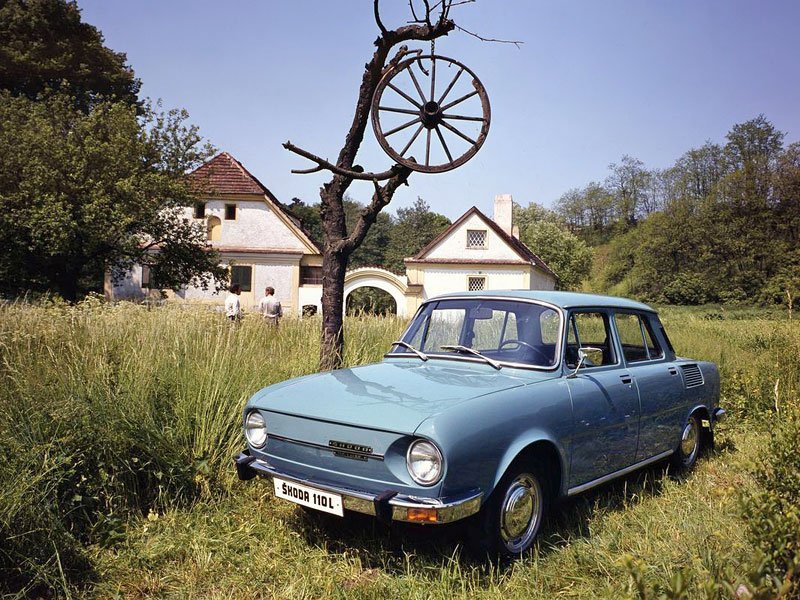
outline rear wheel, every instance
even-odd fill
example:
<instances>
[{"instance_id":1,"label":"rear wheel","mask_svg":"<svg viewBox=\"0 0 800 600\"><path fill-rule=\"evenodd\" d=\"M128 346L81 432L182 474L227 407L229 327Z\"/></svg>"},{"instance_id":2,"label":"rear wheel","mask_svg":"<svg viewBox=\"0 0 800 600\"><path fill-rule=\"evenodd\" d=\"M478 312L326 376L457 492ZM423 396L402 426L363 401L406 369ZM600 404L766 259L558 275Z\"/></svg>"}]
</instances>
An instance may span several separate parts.
<instances>
[{"instance_id":1,"label":"rear wheel","mask_svg":"<svg viewBox=\"0 0 800 600\"><path fill-rule=\"evenodd\" d=\"M547 481L537 469L522 465L512 466L503 477L485 505L477 516L470 533L471 547L480 554L510 558L518 557L531 548L539 531L548 503L548 490Z\"/></svg>"},{"instance_id":2,"label":"rear wheel","mask_svg":"<svg viewBox=\"0 0 800 600\"><path fill-rule=\"evenodd\" d=\"M681 434L681 439L678 447L672 456L671 461L672 467L678 472L685 472L691 470L695 464L702 448L702 436L700 419L696 414L692 414L689 418Z\"/></svg>"}]
</instances>

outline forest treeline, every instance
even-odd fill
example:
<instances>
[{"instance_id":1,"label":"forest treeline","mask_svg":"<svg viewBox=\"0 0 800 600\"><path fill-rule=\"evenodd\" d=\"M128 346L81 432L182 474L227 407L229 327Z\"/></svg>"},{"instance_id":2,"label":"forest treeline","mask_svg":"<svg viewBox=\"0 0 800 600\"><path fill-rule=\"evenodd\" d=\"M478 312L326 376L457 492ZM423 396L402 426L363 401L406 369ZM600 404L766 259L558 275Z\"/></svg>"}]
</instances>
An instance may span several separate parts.
<instances>
[{"instance_id":1,"label":"forest treeline","mask_svg":"<svg viewBox=\"0 0 800 600\"><path fill-rule=\"evenodd\" d=\"M556 202L552 211L560 224L595 249L595 261L591 276L583 285L592 291L633 296L647 301L680 304L699 304L709 302L754 302L766 304L792 301L800 290L800 143L785 144L785 135L763 116L733 126L722 143L707 141L702 147L688 150L666 169L649 169L639 160L627 155L610 167L608 179L568 191Z\"/></svg>"}]
</instances>

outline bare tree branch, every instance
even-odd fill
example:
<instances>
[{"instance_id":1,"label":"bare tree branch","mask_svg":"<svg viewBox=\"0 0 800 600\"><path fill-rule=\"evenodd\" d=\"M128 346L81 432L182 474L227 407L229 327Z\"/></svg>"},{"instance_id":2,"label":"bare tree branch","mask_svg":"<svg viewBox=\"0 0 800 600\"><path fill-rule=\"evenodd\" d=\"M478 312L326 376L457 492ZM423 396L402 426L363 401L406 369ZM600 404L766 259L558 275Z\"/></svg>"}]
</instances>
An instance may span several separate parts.
<instances>
[{"instance_id":1,"label":"bare tree branch","mask_svg":"<svg viewBox=\"0 0 800 600\"><path fill-rule=\"evenodd\" d=\"M502 43L515 45L519 49L524 42L522 41L507 40L491 38L486 38L470 31L460 26L456 25L455 24L455 28L460 31L476 38L484 42Z\"/></svg>"},{"instance_id":2,"label":"bare tree branch","mask_svg":"<svg viewBox=\"0 0 800 600\"><path fill-rule=\"evenodd\" d=\"M397 165L386 171L378 173L365 172L354 167L350 169L341 168L324 159L296 146L289 141L282 145L286 149L313 162L317 163L317 167L301 170L291 170L295 174L308 174L318 172L322 170L328 170L337 175L351 179L355 179L369 181L380 181L387 180L394 176L397 172Z\"/></svg>"},{"instance_id":3,"label":"bare tree branch","mask_svg":"<svg viewBox=\"0 0 800 600\"><path fill-rule=\"evenodd\" d=\"M383 24L380 17L379 4L379 0L374 0L373 5L374 14L374 18L380 30L382 35L386 34L387 30Z\"/></svg>"},{"instance_id":4,"label":"bare tree branch","mask_svg":"<svg viewBox=\"0 0 800 600\"><path fill-rule=\"evenodd\" d=\"M407 184L407 180L412 171L404 166L396 165L398 172L382 187L377 180L373 180L374 190L371 203L361 211L359 218L350 235L342 241L342 250L349 254L360 246L369 229L376 219L378 214L391 200L397 188L401 185Z\"/></svg>"}]
</instances>

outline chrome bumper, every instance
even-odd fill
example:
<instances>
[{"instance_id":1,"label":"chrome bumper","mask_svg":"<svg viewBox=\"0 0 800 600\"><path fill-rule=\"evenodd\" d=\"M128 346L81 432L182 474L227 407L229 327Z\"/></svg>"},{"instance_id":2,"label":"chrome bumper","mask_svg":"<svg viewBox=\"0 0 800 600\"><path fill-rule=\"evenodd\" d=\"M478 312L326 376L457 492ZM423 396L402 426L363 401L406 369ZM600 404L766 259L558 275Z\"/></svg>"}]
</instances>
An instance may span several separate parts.
<instances>
[{"instance_id":1,"label":"chrome bumper","mask_svg":"<svg viewBox=\"0 0 800 600\"><path fill-rule=\"evenodd\" d=\"M727 416L727 411L723 408L718 407L714 408L712 417L714 422L720 422L724 421Z\"/></svg>"},{"instance_id":2,"label":"chrome bumper","mask_svg":"<svg viewBox=\"0 0 800 600\"><path fill-rule=\"evenodd\" d=\"M321 490L341 495L344 509L373 516L383 521L400 521L424 524L441 524L454 522L475 514L480 510L483 492L475 490L459 496L443 498L425 498L401 494L391 490L378 494L327 485L308 479L302 479L282 472L264 460L244 452L235 457L235 462L239 479L248 480L256 476L260 476L270 479L274 477L299 484L312 486Z\"/></svg>"}]
</instances>

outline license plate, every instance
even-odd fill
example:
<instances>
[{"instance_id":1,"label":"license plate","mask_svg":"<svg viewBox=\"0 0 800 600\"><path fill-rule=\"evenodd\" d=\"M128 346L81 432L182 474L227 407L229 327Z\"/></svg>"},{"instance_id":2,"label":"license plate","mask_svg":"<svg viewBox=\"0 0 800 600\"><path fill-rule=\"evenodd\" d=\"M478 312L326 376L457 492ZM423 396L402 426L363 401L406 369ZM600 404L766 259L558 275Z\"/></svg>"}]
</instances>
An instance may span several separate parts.
<instances>
[{"instance_id":1,"label":"license plate","mask_svg":"<svg viewBox=\"0 0 800 600\"><path fill-rule=\"evenodd\" d=\"M287 481L277 478L273 478L275 495L280 498L305 506L342 517L343 515L343 508L341 495L326 492L315 488Z\"/></svg>"}]
</instances>

